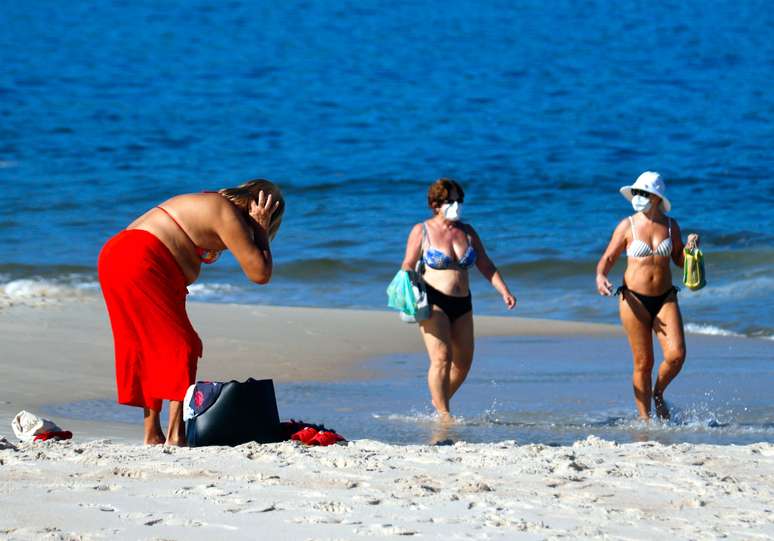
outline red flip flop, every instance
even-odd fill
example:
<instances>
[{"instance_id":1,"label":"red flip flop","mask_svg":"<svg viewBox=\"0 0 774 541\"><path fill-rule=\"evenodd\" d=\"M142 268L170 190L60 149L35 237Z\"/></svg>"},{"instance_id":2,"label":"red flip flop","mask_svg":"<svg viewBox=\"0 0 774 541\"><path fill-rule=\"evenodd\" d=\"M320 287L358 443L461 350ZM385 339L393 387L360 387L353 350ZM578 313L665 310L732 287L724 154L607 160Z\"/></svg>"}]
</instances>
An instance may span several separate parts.
<instances>
[{"instance_id":1,"label":"red flip flop","mask_svg":"<svg viewBox=\"0 0 774 541\"><path fill-rule=\"evenodd\" d=\"M312 445L328 446L340 442L347 440L335 432L329 431L319 431L312 440L309 444Z\"/></svg>"},{"instance_id":2,"label":"red flip flop","mask_svg":"<svg viewBox=\"0 0 774 541\"><path fill-rule=\"evenodd\" d=\"M313 445L312 440L318 435L318 431L311 427L306 427L291 435L290 440L300 441L305 444L309 445ZM319 444L318 442L313 444Z\"/></svg>"},{"instance_id":3,"label":"red flip flop","mask_svg":"<svg viewBox=\"0 0 774 541\"><path fill-rule=\"evenodd\" d=\"M50 432L43 432L38 434L34 437L33 441L46 441L50 439L61 440L72 439L72 431L52 431Z\"/></svg>"}]
</instances>

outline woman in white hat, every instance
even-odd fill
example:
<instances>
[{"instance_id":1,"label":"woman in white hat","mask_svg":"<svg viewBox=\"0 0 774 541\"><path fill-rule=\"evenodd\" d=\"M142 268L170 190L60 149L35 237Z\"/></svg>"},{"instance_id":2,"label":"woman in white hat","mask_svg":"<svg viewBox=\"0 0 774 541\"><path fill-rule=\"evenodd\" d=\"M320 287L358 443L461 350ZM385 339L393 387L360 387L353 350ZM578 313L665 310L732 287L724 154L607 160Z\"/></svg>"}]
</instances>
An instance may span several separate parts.
<instances>
[{"instance_id":1,"label":"woman in white hat","mask_svg":"<svg viewBox=\"0 0 774 541\"><path fill-rule=\"evenodd\" d=\"M665 194L666 186L660 173L646 171L639 176L634 184L620 188L620 193L631 202L635 214L621 221L613 233L610 243L599 261L596 271L596 283L599 294L607 296L613 295L613 286L606 277L623 251L627 253L627 262L623 285L615 292L621 296L619 304L620 317L633 353L633 385L636 404L640 418L649 420L652 398L658 416L663 419L669 419L669 411L664 399L664 391L681 370L686 354L682 317L677 302L677 290L672 283L670 259L681 268L684 263L684 247L678 222L665 214L671 209L671 203ZM654 363L653 332L657 337L664 355L655 384L652 384L652 370ZM687 240L689 246L698 245L699 236L691 233Z\"/></svg>"}]
</instances>

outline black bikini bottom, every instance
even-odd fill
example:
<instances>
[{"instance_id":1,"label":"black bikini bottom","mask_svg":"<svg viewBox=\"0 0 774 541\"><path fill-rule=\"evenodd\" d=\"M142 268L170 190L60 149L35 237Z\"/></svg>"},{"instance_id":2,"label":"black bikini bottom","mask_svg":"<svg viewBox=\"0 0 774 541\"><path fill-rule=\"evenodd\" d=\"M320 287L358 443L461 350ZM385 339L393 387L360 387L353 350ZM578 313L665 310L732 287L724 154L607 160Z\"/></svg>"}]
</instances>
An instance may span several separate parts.
<instances>
[{"instance_id":1,"label":"black bikini bottom","mask_svg":"<svg viewBox=\"0 0 774 541\"><path fill-rule=\"evenodd\" d=\"M634 291L630 289L625 285L621 285L616 291L616 295L628 292L637 298L651 316L651 321L654 319L664 304L667 298L674 293L676 295L678 291L677 287L671 286L667 291L660 295L654 296L645 295Z\"/></svg>"},{"instance_id":2,"label":"black bikini bottom","mask_svg":"<svg viewBox=\"0 0 774 541\"><path fill-rule=\"evenodd\" d=\"M470 293L464 297L449 296L439 291L428 284L425 284L429 304L437 306L445 313L451 322L453 322L460 317L471 311L472 311L472 297Z\"/></svg>"}]
</instances>

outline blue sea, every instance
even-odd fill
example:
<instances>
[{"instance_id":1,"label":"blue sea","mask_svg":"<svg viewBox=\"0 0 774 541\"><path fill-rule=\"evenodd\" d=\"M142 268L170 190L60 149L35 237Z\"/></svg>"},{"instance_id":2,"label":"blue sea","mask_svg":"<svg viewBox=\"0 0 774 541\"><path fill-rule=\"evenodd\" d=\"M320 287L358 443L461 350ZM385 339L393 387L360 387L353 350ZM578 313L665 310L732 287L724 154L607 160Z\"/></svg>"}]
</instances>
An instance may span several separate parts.
<instances>
[{"instance_id":1,"label":"blue sea","mask_svg":"<svg viewBox=\"0 0 774 541\"><path fill-rule=\"evenodd\" d=\"M66 5L46 2L6 3L0 14L0 184L0 283L12 297L68 295L96 289L95 264L101 244L141 213L174 194L231 186L254 177L273 178L285 191L289 211L273 247L278 268L268 288L249 284L232 258L205 270L191 300L385 309L385 288L400 263L409 227L428 216L425 195L428 184L442 175L457 178L466 189L465 218L475 226L519 300L519 315L615 323L616 303L595 294L594 267L617 222L632 211L617 190L647 168L662 171L682 231L702 234L710 285L705 291L680 295L687 322L699 330L771 337L774 333L774 211L774 92L774 13L768 2L506 2L437 4L429 2L120 2ZM472 284L477 313L502 314L500 298L480 279ZM620 281L623 262L612 273Z\"/></svg>"},{"instance_id":2,"label":"blue sea","mask_svg":"<svg viewBox=\"0 0 774 541\"><path fill-rule=\"evenodd\" d=\"M685 232L699 232L706 257L709 286L699 292L681 291L680 300L688 331L766 340L763 357L771 363L774 332L774 152L774 11L768 1L639 1L395 2L228 1L63 3L44 0L36 3L4 2L0 20L0 303L20 303L99 295L95 265L102 244L141 213L172 195L230 186L261 176L281 185L288 205L285 220L273 246L276 269L268 286L250 284L230 255L205 270L190 290L193 301L386 309L385 288L400 264L410 226L427 217L426 187L441 175L458 179L466 190L465 219L474 225L518 300L517 316L617 323L617 303L595 293L594 267L618 221L633 211L617 190L649 168L665 175L674 215ZM477 314L505 315L499 295L479 277L471 283ZM613 282L621 281L623 260L612 272Z\"/></svg>"}]
</instances>

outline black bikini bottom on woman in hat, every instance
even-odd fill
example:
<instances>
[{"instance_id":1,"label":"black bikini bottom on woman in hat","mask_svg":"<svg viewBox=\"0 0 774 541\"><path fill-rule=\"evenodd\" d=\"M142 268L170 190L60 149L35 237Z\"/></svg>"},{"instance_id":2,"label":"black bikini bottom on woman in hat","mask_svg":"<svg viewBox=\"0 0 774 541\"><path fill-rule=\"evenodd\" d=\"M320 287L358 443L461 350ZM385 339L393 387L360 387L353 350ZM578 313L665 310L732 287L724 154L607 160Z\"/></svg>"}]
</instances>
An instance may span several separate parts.
<instances>
[{"instance_id":1,"label":"black bikini bottom on woman in hat","mask_svg":"<svg viewBox=\"0 0 774 541\"><path fill-rule=\"evenodd\" d=\"M447 295L439 291L428 284L425 284L429 304L437 306L444 312L452 323L459 318L472 310L472 297L470 293L464 297L459 297Z\"/></svg>"},{"instance_id":2,"label":"black bikini bottom on woman in hat","mask_svg":"<svg viewBox=\"0 0 774 541\"><path fill-rule=\"evenodd\" d=\"M631 290L624 284L616 290L615 295L619 294L623 295L627 292L637 298L650 315L652 322L668 298L674 293L676 297L678 290L675 286L670 287L667 291L659 295L653 296L645 295Z\"/></svg>"}]
</instances>

